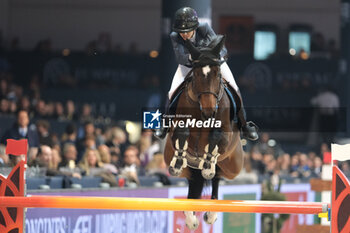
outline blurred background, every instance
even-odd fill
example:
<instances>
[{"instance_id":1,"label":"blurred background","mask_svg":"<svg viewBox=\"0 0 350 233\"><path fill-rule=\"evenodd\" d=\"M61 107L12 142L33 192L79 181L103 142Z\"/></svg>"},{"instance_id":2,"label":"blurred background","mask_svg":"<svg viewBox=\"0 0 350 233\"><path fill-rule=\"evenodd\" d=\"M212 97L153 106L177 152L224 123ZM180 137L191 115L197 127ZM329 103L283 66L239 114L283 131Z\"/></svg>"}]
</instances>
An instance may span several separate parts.
<instances>
[{"instance_id":1,"label":"blurred background","mask_svg":"<svg viewBox=\"0 0 350 233\"><path fill-rule=\"evenodd\" d=\"M274 174L290 183L308 183L310 178L320 178L325 157L329 155L331 142L346 143L350 135L348 111L350 104L349 98L350 28L350 5L348 0L310 0L306 1L268 0L201 0L182 1L154 0L143 1L79 0L74 1L64 0L0 0L0 134L1 138L0 155L0 165L5 168L16 163L16 159L4 152L6 138L28 138L30 149L28 156L32 169L28 176L37 177L65 177L58 188L69 188L80 181L81 186L92 184L91 180L85 183L81 181L85 176L97 176L96 187L106 182L109 186L119 186L168 185L186 181L169 177L162 158L162 142L155 139L150 131L142 130L142 110L162 107L177 65L169 38L174 13L179 7L190 6L197 10L200 21L209 23L217 34L226 34L226 46L229 52L228 63L241 90L249 119L257 123L260 129L260 138L258 142L245 144L246 166L240 182L260 183ZM32 189L44 188L51 185L46 179L44 183L33 183ZM345 162L342 169L350 175L349 165ZM25 132L17 131L21 125Z\"/></svg>"}]
</instances>

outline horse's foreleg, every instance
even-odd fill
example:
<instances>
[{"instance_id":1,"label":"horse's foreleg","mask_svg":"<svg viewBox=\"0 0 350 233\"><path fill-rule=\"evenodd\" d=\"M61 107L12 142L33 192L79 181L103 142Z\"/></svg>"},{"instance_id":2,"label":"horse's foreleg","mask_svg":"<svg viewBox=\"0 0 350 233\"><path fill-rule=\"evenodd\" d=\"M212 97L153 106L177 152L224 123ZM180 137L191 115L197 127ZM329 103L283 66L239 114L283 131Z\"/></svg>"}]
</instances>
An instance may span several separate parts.
<instances>
[{"instance_id":1,"label":"horse's foreleg","mask_svg":"<svg viewBox=\"0 0 350 233\"><path fill-rule=\"evenodd\" d=\"M187 161L186 157L188 146L188 142L187 140L190 134L190 133L189 129L185 128L176 128L173 133L172 138L172 142L174 146L175 150L174 155L170 163L169 168L169 173L174 176L178 176L182 173L183 169L187 167Z\"/></svg>"},{"instance_id":2,"label":"horse's foreleg","mask_svg":"<svg viewBox=\"0 0 350 233\"><path fill-rule=\"evenodd\" d=\"M215 170L217 159L220 155L219 150L219 143L221 142L222 136L222 131L218 129L213 129L210 133L208 138L208 142L209 142L205 147L203 158L199 165L199 167L202 171L202 176L206 179L213 179L216 173Z\"/></svg>"},{"instance_id":3,"label":"horse's foreleg","mask_svg":"<svg viewBox=\"0 0 350 233\"><path fill-rule=\"evenodd\" d=\"M216 166L216 174L214 178L212 180L212 194L211 199L216 200L218 199L218 191L219 187L220 177L218 174L218 166ZM208 224L214 224L217 219L217 212L206 212L203 217L204 221Z\"/></svg>"},{"instance_id":4,"label":"horse's foreleg","mask_svg":"<svg viewBox=\"0 0 350 233\"><path fill-rule=\"evenodd\" d=\"M188 199L200 199L202 192L204 184L204 180L200 172L200 170L194 169L190 169L191 175L189 179L188 178L189 188L188 195ZM194 211L184 211L184 213L186 217L186 225L190 230L194 230L198 228L199 224L199 220L196 216Z\"/></svg>"}]
</instances>

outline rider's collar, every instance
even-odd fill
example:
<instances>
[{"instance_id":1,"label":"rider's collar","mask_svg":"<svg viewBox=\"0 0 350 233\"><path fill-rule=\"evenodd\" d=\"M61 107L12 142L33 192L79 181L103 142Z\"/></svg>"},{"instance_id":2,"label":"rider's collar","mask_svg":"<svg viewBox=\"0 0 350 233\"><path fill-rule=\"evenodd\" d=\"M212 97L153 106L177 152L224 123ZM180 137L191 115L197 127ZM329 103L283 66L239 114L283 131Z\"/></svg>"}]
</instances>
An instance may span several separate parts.
<instances>
[{"instance_id":1,"label":"rider's collar","mask_svg":"<svg viewBox=\"0 0 350 233\"><path fill-rule=\"evenodd\" d=\"M196 35L196 29L192 37L193 38L188 39L193 43L195 43Z\"/></svg>"}]
</instances>

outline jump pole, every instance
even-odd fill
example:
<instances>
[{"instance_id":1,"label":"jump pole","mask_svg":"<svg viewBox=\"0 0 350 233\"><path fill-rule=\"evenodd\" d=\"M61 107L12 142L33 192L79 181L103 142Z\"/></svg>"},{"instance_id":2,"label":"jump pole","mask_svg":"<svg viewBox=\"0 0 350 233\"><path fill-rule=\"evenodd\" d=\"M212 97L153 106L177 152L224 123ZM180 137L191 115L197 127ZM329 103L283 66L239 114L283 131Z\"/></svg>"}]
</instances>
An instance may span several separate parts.
<instances>
[{"instance_id":1,"label":"jump pole","mask_svg":"<svg viewBox=\"0 0 350 233\"><path fill-rule=\"evenodd\" d=\"M44 208L54 208L77 209L99 209L138 210L176 211L197 211L228 212L251 213L267 213L290 214L318 214L328 212L328 203L273 201L251 201L229 200L215 200L181 199L155 198L129 198L107 197L93 197L45 196L31 196L29 197L0 197L0 207Z\"/></svg>"}]
</instances>

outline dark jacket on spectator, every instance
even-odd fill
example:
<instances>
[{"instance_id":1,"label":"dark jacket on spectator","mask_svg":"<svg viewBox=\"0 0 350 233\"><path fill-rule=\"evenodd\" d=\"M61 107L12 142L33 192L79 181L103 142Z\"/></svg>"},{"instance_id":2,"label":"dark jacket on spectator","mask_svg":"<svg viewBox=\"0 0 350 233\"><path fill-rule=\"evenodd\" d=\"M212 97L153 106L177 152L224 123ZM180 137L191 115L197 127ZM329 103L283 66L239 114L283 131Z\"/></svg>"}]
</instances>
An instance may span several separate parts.
<instances>
[{"instance_id":1,"label":"dark jacket on spectator","mask_svg":"<svg viewBox=\"0 0 350 233\"><path fill-rule=\"evenodd\" d=\"M1 144L2 143L6 145L6 139L13 139L17 140L22 139L28 139L28 143L29 147L38 147L39 145L39 138L38 133L36 130L36 128L31 125L28 126L28 129L26 134L24 137L20 134L18 125L14 123L13 127L6 131L4 135L1 140Z\"/></svg>"}]
</instances>

